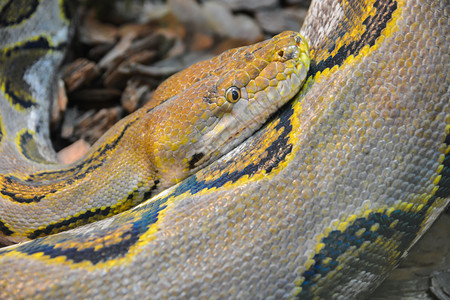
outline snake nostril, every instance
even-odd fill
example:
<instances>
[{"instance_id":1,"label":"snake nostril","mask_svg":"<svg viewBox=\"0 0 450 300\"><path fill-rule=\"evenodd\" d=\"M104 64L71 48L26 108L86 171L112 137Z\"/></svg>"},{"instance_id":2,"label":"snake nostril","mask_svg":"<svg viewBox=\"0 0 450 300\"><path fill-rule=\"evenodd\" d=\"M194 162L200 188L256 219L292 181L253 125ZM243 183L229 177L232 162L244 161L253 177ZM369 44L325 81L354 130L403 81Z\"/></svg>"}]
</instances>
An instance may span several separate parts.
<instances>
[{"instance_id":1,"label":"snake nostril","mask_svg":"<svg viewBox=\"0 0 450 300\"><path fill-rule=\"evenodd\" d=\"M285 51L281 50L278 52L278 55L281 59L284 55L284 52Z\"/></svg>"}]
</instances>

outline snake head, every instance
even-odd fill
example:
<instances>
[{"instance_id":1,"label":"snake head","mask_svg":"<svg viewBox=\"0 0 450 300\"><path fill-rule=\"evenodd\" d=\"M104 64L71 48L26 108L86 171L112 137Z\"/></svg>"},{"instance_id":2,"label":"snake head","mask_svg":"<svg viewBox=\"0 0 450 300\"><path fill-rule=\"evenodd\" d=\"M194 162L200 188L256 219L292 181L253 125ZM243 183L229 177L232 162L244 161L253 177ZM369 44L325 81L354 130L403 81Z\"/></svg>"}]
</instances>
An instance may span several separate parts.
<instances>
[{"instance_id":1,"label":"snake head","mask_svg":"<svg viewBox=\"0 0 450 300\"><path fill-rule=\"evenodd\" d=\"M202 129L205 133L200 140L203 145L202 153L213 153L218 150L219 155L226 153L251 135L265 123L269 117L294 96L300 89L306 77L310 62L309 57L309 48L305 38L295 32L284 32L269 40L246 47L239 48L228 51L221 55L216 60L229 62L211 72L220 78L215 85L215 101L227 107L226 111L208 128Z\"/></svg>"},{"instance_id":2,"label":"snake head","mask_svg":"<svg viewBox=\"0 0 450 300\"><path fill-rule=\"evenodd\" d=\"M306 77L310 62L308 45L305 39L296 32L284 32L270 39L250 46L229 50L210 60L194 65L169 79L156 91L162 94L174 91L176 87L181 90L154 109L152 122L154 127L159 129L153 132L156 165L161 174L166 174L162 181L167 180L175 183L185 178L189 174L210 163L235 147L261 127L274 112L293 97L300 89Z\"/></svg>"},{"instance_id":3,"label":"snake head","mask_svg":"<svg viewBox=\"0 0 450 300\"><path fill-rule=\"evenodd\" d=\"M217 94L221 102L231 102L230 110L210 133L211 136L223 134L224 130L241 132L241 128L246 128L250 131L255 131L280 107L293 97L300 89L306 77L310 62L309 55L309 48L305 38L295 32L287 31L276 36L271 39L251 46L239 48L224 53L221 59L230 61L229 65L223 66L219 69L214 71L220 78L217 83ZM234 133L229 135L235 137Z\"/></svg>"}]
</instances>

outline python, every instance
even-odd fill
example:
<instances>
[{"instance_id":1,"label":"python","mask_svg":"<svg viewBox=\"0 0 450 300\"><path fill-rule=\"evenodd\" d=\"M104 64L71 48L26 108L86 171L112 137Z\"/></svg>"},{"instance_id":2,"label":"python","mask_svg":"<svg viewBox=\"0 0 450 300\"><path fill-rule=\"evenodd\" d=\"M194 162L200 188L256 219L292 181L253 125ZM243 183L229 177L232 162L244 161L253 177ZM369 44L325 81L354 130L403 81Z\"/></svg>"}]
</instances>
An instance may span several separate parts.
<instances>
[{"instance_id":1,"label":"python","mask_svg":"<svg viewBox=\"0 0 450 300\"><path fill-rule=\"evenodd\" d=\"M51 169L30 173L19 173L7 168L3 168L4 175L0 177L0 225L3 240L18 242L68 229L122 212L154 194L178 182L228 152L257 130L277 109L293 97L299 90L306 77L309 66L309 50L305 39L295 32L284 32L267 41L250 46L230 50L210 60L196 64L166 80L157 90L151 102L110 129L92 148L85 158L75 164L60 168L50 163ZM7 65L13 66L17 58L24 55L22 51L36 51L26 42L21 42L26 46L13 46L6 49ZM24 149L29 139L8 138L10 134L7 129L2 140L3 145ZM26 156L15 157L16 164L26 164ZM29 130L22 131L29 136ZM242 62L235 57L243 58ZM44 163L38 166L44 168Z\"/></svg>"},{"instance_id":2,"label":"python","mask_svg":"<svg viewBox=\"0 0 450 300\"><path fill-rule=\"evenodd\" d=\"M365 296L380 283L449 203L450 175L448 68L448 4L444 1L401 0L337 1L313 1L306 21L299 33L309 41L310 66L303 89L257 132L223 157L178 183L125 212L78 228L0 250L0 298L39 296L43 298L83 297L221 298L259 299L276 298L352 298ZM39 5L55 5L58 17L52 22L68 23L58 3L41 1ZM61 49L57 40L41 43L56 57ZM17 75L13 83L20 86L34 73L28 68L27 76ZM27 15L10 28L15 30L34 20ZM2 115L2 133L10 133L8 114ZM15 143L3 152L24 156ZM30 162L21 166L20 172L32 172L36 165ZM35 139L15 139L40 141L40 133L34 128ZM8 36L25 36L25 32L18 31Z\"/></svg>"}]
</instances>

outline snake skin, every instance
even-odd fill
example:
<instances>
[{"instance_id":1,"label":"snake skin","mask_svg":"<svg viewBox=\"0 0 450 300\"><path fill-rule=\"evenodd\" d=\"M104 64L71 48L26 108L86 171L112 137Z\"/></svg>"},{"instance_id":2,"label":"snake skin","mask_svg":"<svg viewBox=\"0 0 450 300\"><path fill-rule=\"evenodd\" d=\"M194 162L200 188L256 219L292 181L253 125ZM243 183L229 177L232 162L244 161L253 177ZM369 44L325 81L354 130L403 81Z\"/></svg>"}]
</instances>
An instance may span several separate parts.
<instances>
[{"instance_id":1,"label":"snake skin","mask_svg":"<svg viewBox=\"0 0 450 300\"><path fill-rule=\"evenodd\" d=\"M183 181L130 210L113 217L72 230L2 249L0 253L0 298L119 298L267 299L360 298L371 292L386 276L449 203L450 182L449 27L449 1L398 0L338 1L313 1L301 33L310 43L311 66L306 83L295 99L258 132L226 156Z\"/></svg>"},{"instance_id":2,"label":"snake skin","mask_svg":"<svg viewBox=\"0 0 450 300\"><path fill-rule=\"evenodd\" d=\"M114 215L130 208L192 174L234 148L264 124L268 118L297 93L305 80L309 67L309 50L306 40L297 33L286 31L268 40L249 46L229 50L214 58L194 65L168 79L155 91L155 95L149 103L111 128L90 150L79 162L66 166L55 163L47 163L36 142L41 125L13 121L18 118L27 122L47 99L40 97L39 81L40 67L58 60L62 55L57 55L44 47L55 42L56 38L41 35L16 42L6 38L2 39L4 62L3 73L14 75L5 80L1 105L6 120L0 151L5 153L5 158L0 165L0 202L0 241L20 242L59 232ZM47 12L39 7L59 7L55 1L41 2L24 24L35 23ZM14 167L31 164L40 171L20 172ZM3 27L4 34L16 35L15 27ZM54 28L53 36L58 37L61 28ZM8 154L6 148L13 148L14 153ZM22 86L14 86L19 79ZM234 57L243 57L241 62Z\"/></svg>"}]
</instances>

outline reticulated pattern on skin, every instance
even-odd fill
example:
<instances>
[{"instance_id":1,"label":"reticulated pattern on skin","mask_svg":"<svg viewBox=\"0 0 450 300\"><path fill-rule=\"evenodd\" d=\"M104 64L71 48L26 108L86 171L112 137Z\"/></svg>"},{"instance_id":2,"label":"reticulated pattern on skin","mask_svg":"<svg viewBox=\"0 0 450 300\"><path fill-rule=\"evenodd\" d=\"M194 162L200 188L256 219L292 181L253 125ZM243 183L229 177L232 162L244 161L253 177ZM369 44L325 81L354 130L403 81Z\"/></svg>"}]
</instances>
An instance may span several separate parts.
<instances>
[{"instance_id":1,"label":"reticulated pattern on skin","mask_svg":"<svg viewBox=\"0 0 450 300\"><path fill-rule=\"evenodd\" d=\"M0 28L0 88L0 102L4 124L4 131L8 137L0 146L3 159L0 163L1 174L5 174L5 169L13 167L19 172L35 172L42 168L42 162L57 163L57 157L51 146L47 123L50 101L53 95L53 88L48 89L49 83L53 84L55 69L63 59L63 50L66 46L69 33L68 22L62 18L69 10L63 8L63 1L59 1L59 5L48 5L47 0L34 1L30 0L20 0L16 1L3 1L0 5L0 18L3 25ZM29 139L28 150L24 150L29 156L18 159L30 162L28 163L16 163L18 155L24 155L19 143L11 141L25 130L36 135L35 144ZM30 150L36 147L38 151L34 153Z\"/></svg>"},{"instance_id":2,"label":"reticulated pattern on skin","mask_svg":"<svg viewBox=\"0 0 450 300\"><path fill-rule=\"evenodd\" d=\"M36 9L39 4L39 0L8 0L10 1L5 1L0 9L0 26L4 27L9 26L16 25L16 26L25 21L29 19Z\"/></svg>"},{"instance_id":3,"label":"reticulated pattern on skin","mask_svg":"<svg viewBox=\"0 0 450 300\"><path fill-rule=\"evenodd\" d=\"M74 13L75 15L76 8L77 3L72 1L58 0L61 17L67 24L69 24L73 18Z\"/></svg>"},{"instance_id":4,"label":"reticulated pattern on skin","mask_svg":"<svg viewBox=\"0 0 450 300\"><path fill-rule=\"evenodd\" d=\"M0 76L1 90L13 107L18 110L25 110L36 105L36 101L31 94L30 89L24 78L27 68L47 54L55 50L59 50L63 45L56 47L52 45L46 37L42 36L37 36L31 39L13 46L9 48L3 49L0 57L0 61L2 66L0 69Z\"/></svg>"},{"instance_id":5,"label":"reticulated pattern on skin","mask_svg":"<svg viewBox=\"0 0 450 300\"><path fill-rule=\"evenodd\" d=\"M4 134L4 130L3 126L4 128L2 121L1 116L0 119L0 142L1 144Z\"/></svg>"},{"instance_id":6,"label":"reticulated pattern on skin","mask_svg":"<svg viewBox=\"0 0 450 300\"><path fill-rule=\"evenodd\" d=\"M55 193L58 189L71 184L75 181L83 178L96 169L102 166L106 156L113 151L122 138L127 129L134 123L130 122L117 137L110 142L103 145L80 163L75 166L60 170L41 172L34 174L26 174L26 177L22 179L10 176L0 177L4 182L3 187L0 193L5 196L10 197L12 201L23 203L29 203L38 202L50 193ZM21 146L24 156L29 157L27 150L27 144L32 142L29 137L29 131L26 131L20 136L18 144ZM64 178L64 180L58 182L57 186L53 180ZM29 195L24 194L28 190L30 191ZM14 190L16 190L20 196L17 196ZM32 147L30 150L34 150Z\"/></svg>"},{"instance_id":7,"label":"reticulated pattern on skin","mask_svg":"<svg viewBox=\"0 0 450 300\"><path fill-rule=\"evenodd\" d=\"M14 143L10 140L5 143L5 147L16 148L25 161L12 154L13 159L24 165L36 162L37 172L21 172L4 167L0 176L0 194L2 198L0 209L2 215L0 233L9 242L19 242L62 231L105 218L134 206L156 191L160 182L163 187L168 185L166 178L161 178L161 173L168 173L177 180L181 179L170 174L172 164L165 158L172 158L167 153L157 154L151 153L157 149L150 144L147 149L137 142L145 139L145 135L158 135L160 139L153 138L160 144L171 142L170 136L163 133L169 129L176 131L181 129L168 126L161 130L152 128L157 126L164 127L156 119L161 115L152 111L166 105L171 106L175 95L158 93L158 97L165 97L155 101L159 103L158 107L146 108L122 121L105 135L92 148L86 158L68 167L53 163L46 165L46 157L41 152L37 143L39 126L34 132L28 124L19 130L12 129L16 136ZM251 48L241 48L225 54L214 62L204 62L212 68L216 66L212 74L205 79L221 80L209 90L208 97L221 98L216 95L221 81L239 86L259 76L259 72L265 72L273 76L277 74L284 75L286 80L277 80L289 84L289 91L282 91L294 95L293 89L298 89L306 75L309 62L307 45L295 32L286 32L275 37L273 41L262 42ZM4 47L5 58L16 54L29 57L28 49L46 49L36 57L37 62L25 59L18 73L20 79L28 77L29 70L54 54L50 46L53 36L43 39L44 34ZM42 98L33 99L30 91L37 87L24 81L22 89L18 86L15 94L5 88L4 99L17 99L9 102L14 109L24 114L23 119L33 119L33 109L42 105ZM252 51L248 63L230 71L226 66L229 55ZM189 170L203 165L196 164L205 157L207 162L213 155L206 150L206 155L202 152L186 158ZM261 69L256 73L246 74L247 66L254 62ZM250 119L253 130L266 117ZM27 104L18 95L23 91L27 92L31 102ZM22 217L32 212L42 215L40 219ZM198 91L205 89L194 81L191 85ZM126 187L121 186L126 184L119 177L130 178L130 184ZM102 184L102 171L108 176L107 184ZM149 161L155 162L158 158L162 162L153 166L147 166ZM147 133L149 125L143 121L150 121L156 124L151 126L151 133ZM216 109L217 98L207 104ZM140 154L145 152L147 159L142 160L135 151ZM143 128L139 133L136 129L138 123ZM194 111L188 114L198 117L199 113ZM164 151L170 148L171 143L166 147L160 147ZM163 122L174 117L162 117ZM180 114L180 118L194 120ZM34 16L28 22L33 22L38 17ZM186 90L186 89L176 91L177 95ZM291 61L298 55L299 61ZM65 6L58 2L62 11ZM277 63L278 70L271 65ZM179 127L181 123L171 122ZM284 53L294 55L284 57ZM57 50L65 45L61 43ZM267 111L273 111L272 105ZM11 107L4 105L5 110ZM288 96L281 97L287 100ZM167 110L162 112L167 115Z\"/></svg>"},{"instance_id":8,"label":"reticulated pattern on skin","mask_svg":"<svg viewBox=\"0 0 450 300\"><path fill-rule=\"evenodd\" d=\"M16 140L17 145L19 145L20 151L25 158L31 161L39 163L48 164L54 163L49 161L39 153L38 149L38 145L36 143L36 137L34 132L30 130L25 129L18 133Z\"/></svg>"},{"instance_id":9,"label":"reticulated pattern on skin","mask_svg":"<svg viewBox=\"0 0 450 300\"><path fill-rule=\"evenodd\" d=\"M332 67L313 71L302 93L254 137L217 163L129 212L79 229L3 250L0 259L0 268L5 277L0 283L4 297L12 295L20 283L23 297L39 294L45 297L84 296L127 297L205 297L259 299L288 297L309 298L319 297L338 298L361 297L376 286L417 238L421 235L448 203L450 168L448 86L448 6L445 1L316 1L302 32L311 39L313 59L326 62L329 53L357 41L371 24L381 30L373 45L366 44ZM261 149L273 145L283 134L285 140L280 162L277 155L260 164L267 157ZM233 165L237 168L235 179L217 181L224 173L233 175ZM240 161L249 158L255 167L250 170ZM327 5L342 16L325 15ZM247 148L257 146L262 159ZM382 30L380 20L388 16Z\"/></svg>"},{"instance_id":10,"label":"reticulated pattern on skin","mask_svg":"<svg viewBox=\"0 0 450 300\"><path fill-rule=\"evenodd\" d=\"M209 170L206 173L201 171L198 173L209 179L198 179L199 175L190 179L188 183L180 185L180 187L174 191L174 196L180 195L190 189L190 194L194 194L201 190L220 187L227 183L227 184L236 182L241 177L246 176L245 181L249 179L256 173L269 173L281 163L287 164L285 161L287 155L292 152L293 145L291 136L292 128L291 120L293 117L295 109L287 105L285 109L271 120L270 127L264 131L268 134L263 138L255 139L249 142L249 147L240 152L240 159L231 158L230 160L223 160L214 165L213 171ZM326 70L327 75L333 67L345 64L351 64L360 51L366 46L364 52L361 56L367 54L367 46L372 47L372 51L378 47L375 43L389 22L393 23L392 17L392 13L397 7L397 2L379 3L374 0L373 12L368 14L367 19L361 19L362 23L368 28L377 28L371 33L364 31L358 40L351 34L351 43L347 42L344 38L337 43L344 45L333 53L331 50L326 59L317 64L313 61L312 66L308 74L310 78L305 85L302 93L306 93L315 78L316 80L320 78L322 72ZM346 48L341 53L336 55L342 48ZM257 147L253 144L258 142ZM278 135L272 133L277 131ZM359 25L354 25L359 28Z\"/></svg>"},{"instance_id":11,"label":"reticulated pattern on skin","mask_svg":"<svg viewBox=\"0 0 450 300\"><path fill-rule=\"evenodd\" d=\"M350 281L353 276L362 289L367 289L364 294L376 287L370 285L370 281L380 280L385 272L385 265L394 266L436 217L436 207L444 207L450 194L448 187L449 147L449 143L445 142L440 148L441 154L434 165L436 171L431 178L432 186L428 190L428 194L416 195L412 194L403 201L398 201L389 206L384 205L370 209L367 207L358 214L352 214L337 221L318 236L318 242L315 248L315 256L307 261L307 268L302 274L302 279L298 281L298 299L304 299L328 297L331 290L340 295L353 294L347 289L353 283ZM372 35L372 40L369 44L372 48L365 49L365 55L370 55L372 51L377 49L382 42L398 29L396 23L402 21L401 10L405 3L401 1L394 1L390 3L380 3L376 1L373 6L377 12L369 18L378 25L375 31L382 35L381 38ZM334 48L328 52L335 51L336 56L329 56L316 65L313 61L310 72L321 71L326 67L332 67L329 63L338 63L344 59L338 54L342 50ZM440 121L448 126L448 117L443 110L441 114L436 116L435 122ZM355 47L358 41L349 44L344 41L343 48L348 52L348 45L352 45L353 49L363 49L365 44ZM378 11L388 18L384 20L385 26L379 27ZM368 28L374 27L369 20L364 20L363 24ZM340 273L357 275L339 278ZM368 253L378 253L372 258L365 257ZM445 139L441 132L440 139ZM360 259L364 264L357 264ZM406 35L410 41L413 37ZM328 69L325 75L330 74ZM447 141L449 137L447 128ZM381 259L385 259L380 265Z\"/></svg>"}]
</instances>

